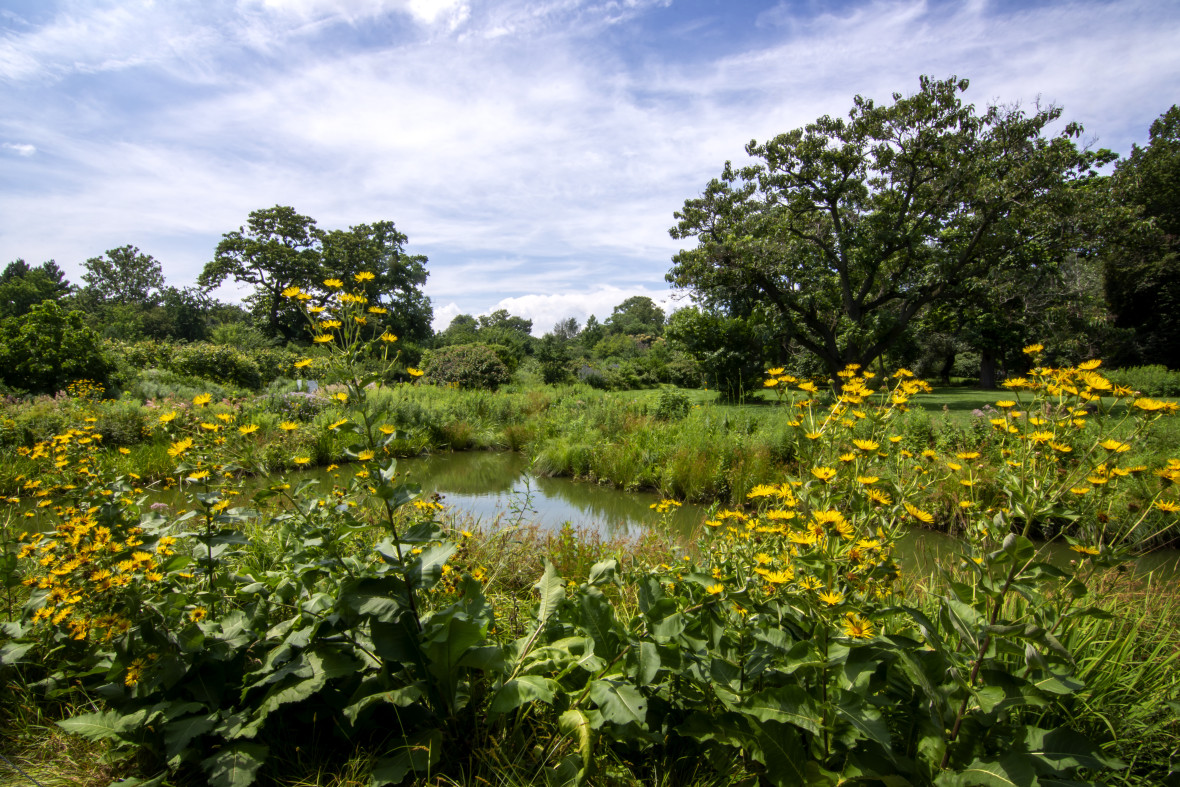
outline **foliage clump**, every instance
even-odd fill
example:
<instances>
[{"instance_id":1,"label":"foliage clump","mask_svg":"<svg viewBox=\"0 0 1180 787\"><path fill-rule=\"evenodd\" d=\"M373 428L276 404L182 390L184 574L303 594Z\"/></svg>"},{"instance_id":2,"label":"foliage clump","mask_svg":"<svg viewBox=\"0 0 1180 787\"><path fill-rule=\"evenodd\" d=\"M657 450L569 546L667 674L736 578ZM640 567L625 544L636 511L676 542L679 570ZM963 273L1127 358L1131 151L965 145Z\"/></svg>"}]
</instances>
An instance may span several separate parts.
<instances>
[{"instance_id":1,"label":"foliage clump","mask_svg":"<svg viewBox=\"0 0 1180 787\"><path fill-rule=\"evenodd\" d=\"M476 343L472 344L448 346L432 351L424 357L424 371L428 380L443 385L452 385L459 388L495 390L511 379L511 374L492 346Z\"/></svg>"}]
</instances>

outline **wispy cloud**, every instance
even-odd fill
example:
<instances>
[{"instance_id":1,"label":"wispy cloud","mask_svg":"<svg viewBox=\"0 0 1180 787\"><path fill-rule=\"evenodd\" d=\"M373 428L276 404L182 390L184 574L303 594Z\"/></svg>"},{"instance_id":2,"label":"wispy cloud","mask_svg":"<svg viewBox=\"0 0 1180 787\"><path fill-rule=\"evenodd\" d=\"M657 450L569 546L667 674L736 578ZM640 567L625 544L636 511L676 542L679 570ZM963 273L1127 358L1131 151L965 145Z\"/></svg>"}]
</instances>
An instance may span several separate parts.
<instances>
[{"instance_id":1,"label":"wispy cloud","mask_svg":"<svg viewBox=\"0 0 1180 787\"><path fill-rule=\"evenodd\" d=\"M921 73L971 77L970 101L1056 101L1104 145L1125 152L1170 103L1180 74L1180 9L1162 0L1121 0L1016 6L887 0L843 4L837 14L823 4L769 3L729 40L717 42L715 26L665 0L509 0L226 0L205 3L58 2L42 24L0 19L0 133L10 165L0 189L0 255L57 260L74 276L88 256L131 241L163 260L170 282L192 283L222 233L240 226L251 209L289 203L329 228L388 218L410 237L410 250L430 256L428 291L439 305L477 314L504 304L535 311L538 326L588 297L664 292L663 277L678 246L666 235L675 211L751 139L764 139L828 113L844 114L856 92L887 102L892 91L912 92Z\"/></svg>"}]
</instances>

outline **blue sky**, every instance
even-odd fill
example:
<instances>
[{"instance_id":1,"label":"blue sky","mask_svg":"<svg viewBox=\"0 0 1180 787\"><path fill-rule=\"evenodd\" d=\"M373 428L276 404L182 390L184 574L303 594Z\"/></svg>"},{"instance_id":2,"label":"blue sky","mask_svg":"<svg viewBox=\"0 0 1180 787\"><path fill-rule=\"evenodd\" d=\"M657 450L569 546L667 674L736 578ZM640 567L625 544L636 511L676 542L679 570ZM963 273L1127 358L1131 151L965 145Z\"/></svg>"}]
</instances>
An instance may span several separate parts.
<instances>
[{"instance_id":1,"label":"blue sky","mask_svg":"<svg viewBox=\"0 0 1180 787\"><path fill-rule=\"evenodd\" d=\"M426 255L438 328L458 313L485 313L500 307L532 319L539 334L564 317L608 316L613 306L638 293L665 302L671 295L663 278L679 245L667 236L675 211L730 160L742 161L744 145L849 109L854 93L886 101L892 92L913 92L920 74L969 77L969 102L1054 103L1086 128L1086 140L1123 154L1146 141L1149 123L1180 99L1180 5L1171 0L1088 2L853 0L782 2L684 0L0 0L0 266L20 256L33 264L53 258L78 282L84 259L129 242L160 260L170 285L192 284L224 232L238 228L252 209L289 204L327 229L388 218L409 236L409 251Z\"/></svg>"}]
</instances>

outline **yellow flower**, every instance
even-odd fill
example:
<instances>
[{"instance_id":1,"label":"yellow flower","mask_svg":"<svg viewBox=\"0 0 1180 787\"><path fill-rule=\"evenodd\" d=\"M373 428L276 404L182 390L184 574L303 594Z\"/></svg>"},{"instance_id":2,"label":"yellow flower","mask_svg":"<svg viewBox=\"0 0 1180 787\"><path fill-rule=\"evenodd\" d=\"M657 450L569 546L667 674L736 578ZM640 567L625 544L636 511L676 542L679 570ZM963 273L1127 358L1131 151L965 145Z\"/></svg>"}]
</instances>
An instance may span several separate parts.
<instances>
[{"instance_id":1,"label":"yellow flower","mask_svg":"<svg viewBox=\"0 0 1180 787\"><path fill-rule=\"evenodd\" d=\"M354 275L354 280L358 283L374 280L376 276L371 272L363 271Z\"/></svg>"},{"instance_id":2,"label":"yellow flower","mask_svg":"<svg viewBox=\"0 0 1180 787\"><path fill-rule=\"evenodd\" d=\"M313 337L313 342L318 343L324 344L332 342L333 338L330 334L320 334Z\"/></svg>"},{"instance_id":3,"label":"yellow flower","mask_svg":"<svg viewBox=\"0 0 1180 787\"><path fill-rule=\"evenodd\" d=\"M766 370L767 375L774 376L776 377L783 374L785 372L785 368L781 367L777 367Z\"/></svg>"},{"instance_id":4,"label":"yellow flower","mask_svg":"<svg viewBox=\"0 0 1180 787\"><path fill-rule=\"evenodd\" d=\"M1093 359L1084 362L1077 365L1077 369L1083 371L1091 371L1098 368L1101 365L1102 361L1098 359Z\"/></svg>"},{"instance_id":5,"label":"yellow flower","mask_svg":"<svg viewBox=\"0 0 1180 787\"><path fill-rule=\"evenodd\" d=\"M814 383L809 381L805 381L799 384L799 389L809 393L814 393L817 389Z\"/></svg>"},{"instance_id":6,"label":"yellow flower","mask_svg":"<svg viewBox=\"0 0 1180 787\"><path fill-rule=\"evenodd\" d=\"M176 418L178 414L174 411L159 416L158 420L160 424L166 424L170 422Z\"/></svg>"},{"instance_id":7,"label":"yellow flower","mask_svg":"<svg viewBox=\"0 0 1180 787\"><path fill-rule=\"evenodd\" d=\"M1041 344L1034 344L1023 347L1022 352L1026 354L1034 354L1042 352L1044 350L1044 346Z\"/></svg>"},{"instance_id":8,"label":"yellow flower","mask_svg":"<svg viewBox=\"0 0 1180 787\"><path fill-rule=\"evenodd\" d=\"M188 476L187 480L192 481L196 481L203 480L209 477L209 470L201 470L192 473Z\"/></svg>"},{"instance_id":9,"label":"yellow flower","mask_svg":"<svg viewBox=\"0 0 1180 787\"><path fill-rule=\"evenodd\" d=\"M172 444L168 451L169 455L175 458L181 456L192 447L194 441L190 438L185 438Z\"/></svg>"},{"instance_id":10,"label":"yellow flower","mask_svg":"<svg viewBox=\"0 0 1180 787\"><path fill-rule=\"evenodd\" d=\"M286 421L279 424L279 428L284 431L294 431L299 428L297 423L288 421Z\"/></svg>"},{"instance_id":11,"label":"yellow flower","mask_svg":"<svg viewBox=\"0 0 1180 787\"><path fill-rule=\"evenodd\" d=\"M1180 511L1180 504L1170 501L1157 500L1154 504L1154 507L1159 510L1170 513L1174 513Z\"/></svg>"},{"instance_id":12,"label":"yellow flower","mask_svg":"<svg viewBox=\"0 0 1180 787\"><path fill-rule=\"evenodd\" d=\"M366 310L370 313L373 314L383 315L388 313L388 310L382 307L376 306L371 306Z\"/></svg>"},{"instance_id":13,"label":"yellow flower","mask_svg":"<svg viewBox=\"0 0 1180 787\"><path fill-rule=\"evenodd\" d=\"M1087 555L1099 555L1099 549L1093 546L1071 545L1070 550Z\"/></svg>"},{"instance_id":14,"label":"yellow flower","mask_svg":"<svg viewBox=\"0 0 1180 787\"><path fill-rule=\"evenodd\" d=\"M190 621L197 622L205 619L208 613L207 609L202 607L198 607L190 611L189 615Z\"/></svg>"},{"instance_id":15,"label":"yellow flower","mask_svg":"<svg viewBox=\"0 0 1180 787\"><path fill-rule=\"evenodd\" d=\"M933 524L934 518L932 514L918 508L907 501L905 501L904 506L909 513L924 524Z\"/></svg>"},{"instance_id":16,"label":"yellow flower","mask_svg":"<svg viewBox=\"0 0 1180 787\"><path fill-rule=\"evenodd\" d=\"M1028 434L1028 438L1031 442L1040 444L1050 442L1055 436L1053 432L1043 431L1039 431Z\"/></svg>"},{"instance_id":17,"label":"yellow flower","mask_svg":"<svg viewBox=\"0 0 1180 787\"><path fill-rule=\"evenodd\" d=\"M294 298L300 294L301 290L298 286L290 286L281 291L281 296L289 298Z\"/></svg>"},{"instance_id":18,"label":"yellow flower","mask_svg":"<svg viewBox=\"0 0 1180 787\"><path fill-rule=\"evenodd\" d=\"M344 391L340 391L334 394L333 394L332 398L342 403L346 403L348 401L349 397L348 393Z\"/></svg>"},{"instance_id":19,"label":"yellow flower","mask_svg":"<svg viewBox=\"0 0 1180 787\"><path fill-rule=\"evenodd\" d=\"M338 289L343 287L343 282L339 279L334 278L330 278L323 281L324 285L325 286L331 289Z\"/></svg>"},{"instance_id":20,"label":"yellow flower","mask_svg":"<svg viewBox=\"0 0 1180 787\"><path fill-rule=\"evenodd\" d=\"M207 393L202 393L193 398L193 404L197 406L203 406L209 404L212 398L211 394Z\"/></svg>"},{"instance_id":21,"label":"yellow flower","mask_svg":"<svg viewBox=\"0 0 1180 787\"><path fill-rule=\"evenodd\" d=\"M1099 446L1108 451L1119 453L1129 451L1131 446L1129 444L1118 441L1111 438L1109 438L1098 444Z\"/></svg>"},{"instance_id":22,"label":"yellow flower","mask_svg":"<svg viewBox=\"0 0 1180 787\"><path fill-rule=\"evenodd\" d=\"M834 606L843 602L844 597L839 591L824 591L818 594L819 600L830 606Z\"/></svg>"},{"instance_id":23,"label":"yellow flower","mask_svg":"<svg viewBox=\"0 0 1180 787\"><path fill-rule=\"evenodd\" d=\"M424 376L424 371L420 369L413 367L407 367L407 373L411 376L417 378Z\"/></svg>"},{"instance_id":24,"label":"yellow flower","mask_svg":"<svg viewBox=\"0 0 1180 787\"><path fill-rule=\"evenodd\" d=\"M312 364L312 359L300 359L293 364L295 369L306 368Z\"/></svg>"},{"instance_id":25,"label":"yellow flower","mask_svg":"<svg viewBox=\"0 0 1180 787\"><path fill-rule=\"evenodd\" d=\"M340 419L329 425L329 430L335 430L344 425L348 423L348 419Z\"/></svg>"},{"instance_id":26,"label":"yellow flower","mask_svg":"<svg viewBox=\"0 0 1180 787\"><path fill-rule=\"evenodd\" d=\"M837 473L835 469L827 467L818 467L816 468L812 468L810 472L819 480L825 483L835 477Z\"/></svg>"},{"instance_id":27,"label":"yellow flower","mask_svg":"<svg viewBox=\"0 0 1180 787\"><path fill-rule=\"evenodd\" d=\"M873 623L867 618L854 614L849 612L842 624L845 634L851 638L860 639L865 639L872 638L875 632Z\"/></svg>"},{"instance_id":28,"label":"yellow flower","mask_svg":"<svg viewBox=\"0 0 1180 787\"><path fill-rule=\"evenodd\" d=\"M764 387L772 388L778 386L778 380L772 378L764 381Z\"/></svg>"},{"instance_id":29,"label":"yellow flower","mask_svg":"<svg viewBox=\"0 0 1180 787\"><path fill-rule=\"evenodd\" d=\"M719 583L713 585L707 586L705 590L710 595L717 595L721 594L724 590L724 585Z\"/></svg>"},{"instance_id":30,"label":"yellow flower","mask_svg":"<svg viewBox=\"0 0 1180 787\"><path fill-rule=\"evenodd\" d=\"M1153 412L1168 408L1168 403L1148 398L1139 398L1134 401L1133 406L1146 412Z\"/></svg>"},{"instance_id":31,"label":"yellow flower","mask_svg":"<svg viewBox=\"0 0 1180 787\"><path fill-rule=\"evenodd\" d=\"M257 424L250 424L241 426L237 430L243 435L248 435L258 431L259 427Z\"/></svg>"},{"instance_id":32,"label":"yellow flower","mask_svg":"<svg viewBox=\"0 0 1180 787\"><path fill-rule=\"evenodd\" d=\"M358 460L363 461L368 461L374 459L374 452L371 450L365 450L360 452L357 456Z\"/></svg>"},{"instance_id":33,"label":"yellow flower","mask_svg":"<svg viewBox=\"0 0 1180 787\"><path fill-rule=\"evenodd\" d=\"M856 439L853 442L855 447L863 451L876 451L879 447L879 443L870 440Z\"/></svg>"},{"instance_id":34,"label":"yellow flower","mask_svg":"<svg viewBox=\"0 0 1180 787\"><path fill-rule=\"evenodd\" d=\"M118 450L120 454L127 455L131 453L130 449L129 449L125 447L120 447Z\"/></svg>"},{"instance_id":35,"label":"yellow flower","mask_svg":"<svg viewBox=\"0 0 1180 787\"><path fill-rule=\"evenodd\" d=\"M215 416L220 420L227 423L231 422L234 418L233 414L227 413L220 413Z\"/></svg>"},{"instance_id":36,"label":"yellow flower","mask_svg":"<svg viewBox=\"0 0 1180 787\"><path fill-rule=\"evenodd\" d=\"M296 456L291 460L296 466L300 466L307 465L311 463L310 457L304 456Z\"/></svg>"},{"instance_id":37,"label":"yellow flower","mask_svg":"<svg viewBox=\"0 0 1180 787\"><path fill-rule=\"evenodd\" d=\"M382 341L387 343L391 343L397 341L398 337L390 332L386 331L381 334L378 338Z\"/></svg>"},{"instance_id":38,"label":"yellow flower","mask_svg":"<svg viewBox=\"0 0 1180 787\"><path fill-rule=\"evenodd\" d=\"M794 575L793 570L788 569L779 571L768 571L762 574L763 579L767 582L773 585L784 584L791 581Z\"/></svg>"}]
</instances>

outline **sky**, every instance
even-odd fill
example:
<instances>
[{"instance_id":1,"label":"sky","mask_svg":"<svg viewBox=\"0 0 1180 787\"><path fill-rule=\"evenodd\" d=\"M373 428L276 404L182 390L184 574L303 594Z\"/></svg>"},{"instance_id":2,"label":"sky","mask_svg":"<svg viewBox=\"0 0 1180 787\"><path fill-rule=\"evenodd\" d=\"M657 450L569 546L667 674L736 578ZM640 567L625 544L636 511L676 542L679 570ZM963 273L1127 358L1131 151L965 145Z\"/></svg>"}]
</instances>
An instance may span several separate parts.
<instances>
[{"instance_id":1,"label":"sky","mask_svg":"<svg viewBox=\"0 0 1180 787\"><path fill-rule=\"evenodd\" d=\"M670 309L687 302L663 280L681 243L669 237L675 211L719 174L725 161L745 162L744 147L828 115L846 115L856 94L887 103L894 92L915 93L921 74L970 78L966 99L981 108L990 103L1054 104L1085 127L1085 142L1124 154L1146 143L1151 122L1180 99L1180 4L1172 0L1127 0L1060 2L893 0L121 0L0 0L0 262L54 260L79 284L85 259L129 243L160 260L168 285L192 286L224 233L240 228L252 210L287 204L328 230L389 219L408 237L407 252L426 255L437 330L459 313L483 314L502 308L533 320L538 336L566 317L605 319L625 298L645 294ZM225 301L248 294L230 285L215 293Z\"/></svg>"}]
</instances>

